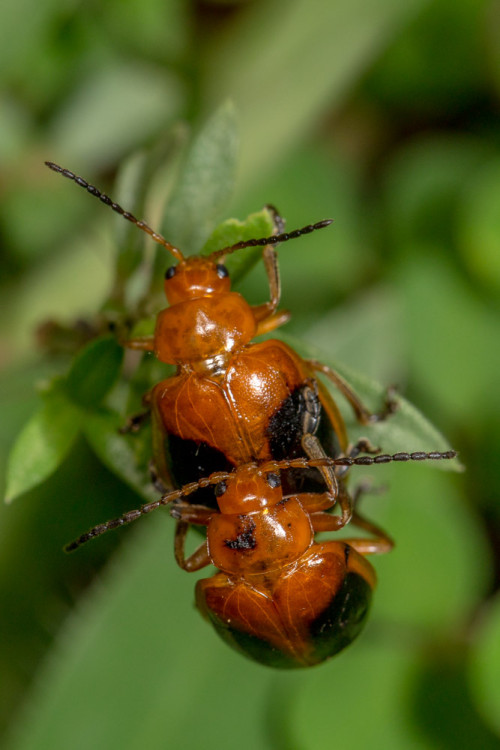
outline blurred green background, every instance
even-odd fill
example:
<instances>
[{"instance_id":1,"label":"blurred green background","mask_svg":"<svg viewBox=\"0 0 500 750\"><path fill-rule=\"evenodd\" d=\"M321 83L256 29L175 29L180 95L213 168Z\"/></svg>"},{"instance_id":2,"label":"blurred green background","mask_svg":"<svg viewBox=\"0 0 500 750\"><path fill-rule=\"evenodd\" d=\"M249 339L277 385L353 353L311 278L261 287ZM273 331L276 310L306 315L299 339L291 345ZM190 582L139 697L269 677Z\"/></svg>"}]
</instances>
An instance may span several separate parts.
<instances>
[{"instance_id":1,"label":"blurred green background","mask_svg":"<svg viewBox=\"0 0 500 750\"><path fill-rule=\"evenodd\" d=\"M63 544L91 525L139 504L138 496L99 463L84 440L79 439L62 466L48 480L0 511L0 729L8 748L270 748L280 750L500 747L500 559L499 448L500 132L500 3L496 0L280 0L252 1L112 0L97 2L5 0L0 7L0 222L2 265L0 471L4 474L8 450L38 403L37 384L69 365L64 351L50 358L33 333L44 321L90 320L110 291L113 263L114 217L93 199L43 167L45 158L56 161L110 192L121 162L142 149L168 165L160 183L164 194L191 138L229 98L235 103L240 133L239 172L224 215L242 218L268 201L278 206L291 228L332 216L333 227L282 248L283 305L294 315L286 331L311 347L383 383L395 383L447 437L467 467L464 474L445 473L425 466L395 466L371 476L389 487L386 494L366 499L366 511L396 539L396 551L374 562L380 576L371 621L358 643L326 665L303 672L277 673L246 661L221 643L193 608L194 579L174 566L171 520L158 513L135 528L105 537L70 558L61 553ZM253 304L265 300L263 269L256 268L240 287ZM158 202L150 198L147 219L160 225Z\"/></svg>"}]
</instances>

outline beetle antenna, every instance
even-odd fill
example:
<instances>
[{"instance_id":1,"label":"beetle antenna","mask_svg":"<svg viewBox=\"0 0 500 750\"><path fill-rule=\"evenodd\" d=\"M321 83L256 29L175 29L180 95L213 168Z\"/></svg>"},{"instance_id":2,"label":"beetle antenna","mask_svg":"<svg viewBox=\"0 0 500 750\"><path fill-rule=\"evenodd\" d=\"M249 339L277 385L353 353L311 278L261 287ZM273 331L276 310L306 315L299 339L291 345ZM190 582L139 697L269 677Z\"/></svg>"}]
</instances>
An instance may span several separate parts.
<instances>
[{"instance_id":1,"label":"beetle antenna","mask_svg":"<svg viewBox=\"0 0 500 750\"><path fill-rule=\"evenodd\" d=\"M444 452L416 452L410 453L402 452L394 454L381 454L374 456L341 457L335 458L324 457L315 459L301 458L268 462L261 464L252 464L259 473L263 473L292 468L305 468L325 466L361 466L399 462L434 460L450 460L457 456L457 451L452 450ZM187 496L202 488L228 481L239 469L229 472L216 472L195 482L184 485L182 488L166 493L156 500L147 503L116 518L95 526L64 547L65 552L72 552L92 539L97 537L112 529L126 525L155 510L160 507Z\"/></svg>"},{"instance_id":2,"label":"beetle antenna","mask_svg":"<svg viewBox=\"0 0 500 750\"><path fill-rule=\"evenodd\" d=\"M314 224L310 224L304 227L288 232L284 232L264 238L246 240L213 252L208 257L214 260L219 257L229 255L237 250L249 247L253 247L271 245L276 245L299 237L330 225L334 219L326 219Z\"/></svg>"},{"instance_id":3,"label":"beetle antenna","mask_svg":"<svg viewBox=\"0 0 500 750\"><path fill-rule=\"evenodd\" d=\"M150 513L158 508L169 504L174 501L191 494L199 489L225 481L227 481L231 474L227 472L216 472L195 482L190 483L177 490L170 491L159 498L143 505L140 508L129 511L118 517L97 525L92 528L64 547L65 552L72 552L92 539L97 537L105 533L110 530L126 525Z\"/></svg>"},{"instance_id":4,"label":"beetle antenna","mask_svg":"<svg viewBox=\"0 0 500 750\"><path fill-rule=\"evenodd\" d=\"M456 458L458 454L453 450L442 452L401 452L393 454L379 454L375 456L370 455L353 457L351 456L344 456L336 458L327 457L314 459L304 458L286 459L278 461L271 461L258 466L261 471L273 471L282 469L297 468L306 468L326 466L367 466L390 463L391 462L406 462L413 461L418 462L430 460L450 460Z\"/></svg>"},{"instance_id":5,"label":"beetle antenna","mask_svg":"<svg viewBox=\"0 0 500 750\"><path fill-rule=\"evenodd\" d=\"M87 190L90 194L95 196L100 199L102 203L109 206L116 212L145 232L156 242L164 247L179 261L183 260L183 256L180 250L167 241L162 235L154 231L146 222L139 220L132 214L124 209L105 194L79 176L69 170L49 161L45 161L45 164L52 170L75 182L78 185Z\"/></svg>"}]
</instances>

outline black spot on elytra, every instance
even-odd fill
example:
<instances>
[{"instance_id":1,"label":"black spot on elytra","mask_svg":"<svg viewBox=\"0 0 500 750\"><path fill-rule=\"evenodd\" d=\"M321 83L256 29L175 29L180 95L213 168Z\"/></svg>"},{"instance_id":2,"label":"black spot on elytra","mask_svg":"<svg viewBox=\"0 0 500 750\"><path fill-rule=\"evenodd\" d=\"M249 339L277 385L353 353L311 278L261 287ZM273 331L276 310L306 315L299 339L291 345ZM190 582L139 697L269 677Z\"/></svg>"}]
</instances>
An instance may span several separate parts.
<instances>
[{"instance_id":1,"label":"black spot on elytra","mask_svg":"<svg viewBox=\"0 0 500 750\"><path fill-rule=\"evenodd\" d=\"M256 525L252 520L244 516L240 517L240 518L244 521L244 527L242 531L238 533L235 539L225 539L224 542L225 546L233 550L252 550L258 545L254 535Z\"/></svg>"},{"instance_id":2,"label":"black spot on elytra","mask_svg":"<svg viewBox=\"0 0 500 750\"><path fill-rule=\"evenodd\" d=\"M168 434L165 440L165 447L168 464L168 469L174 486L179 487L207 476L216 471L222 471L231 472L235 466L228 460L222 452L203 442L182 439L176 435ZM217 504L213 485L199 490L184 499L191 504L197 504L204 505L210 508L217 509Z\"/></svg>"},{"instance_id":3,"label":"black spot on elytra","mask_svg":"<svg viewBox=\"0 0 500 750\"><path fill-rule=\"evenodd\" d=\"M307 383L303 383L294 390L282 403L269 420L266 433L269 443L271 455L274 460L291 459L305 456L301 441L306 429L317 437L327 455L334 457L340 455L340 447L331 423L318 395L313 393ZM301 492L315 492L320 493L325 491L324 479L317 468L295 469L282 470L281 475L284 495L289 495Z\"/></svg>"},{"instance_id":4,"label":"black spot on elytra","mask_svg":"<svg viewBox=\"0 0 500 750\"><path fill-rule=\"evenodd\" d=\"M366 621L371 600L372 590L368 582L361 576L355 573L347 573L340 587L324 610L309 627L310 642L314 645L315 661L320 661L333 655L341 650L354 640L361 631Z\"/></svg>"}]
</instances>

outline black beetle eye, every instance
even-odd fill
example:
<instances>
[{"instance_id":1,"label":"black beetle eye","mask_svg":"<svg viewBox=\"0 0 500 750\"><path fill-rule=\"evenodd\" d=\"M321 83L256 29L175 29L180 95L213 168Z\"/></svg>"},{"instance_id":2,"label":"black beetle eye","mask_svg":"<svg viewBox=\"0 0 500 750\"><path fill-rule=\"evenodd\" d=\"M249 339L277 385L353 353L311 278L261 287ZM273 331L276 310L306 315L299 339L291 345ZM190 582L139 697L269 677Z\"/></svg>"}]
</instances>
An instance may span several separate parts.
<instances>
[{"instance_id":1,"label":"black beetle eye","mask_svg":"<svg viewBox=\"0 0 500 750\"><path fill-rule=\"evenodd\" d=\"M174 266L172 266L168 268L165 273L165 279L168 280L172 278L175 275L176 271L176 267Z\"/></svg>"},{"instance_id":2,"label":"black beetle eye","mask_svg":"<svg viewBox=\"0 0 500 750\"><path fill-rule=\"evenodd\" d=\"M221 481L215 485L215 489L214 489L216 497L220 497L221 496L225 493L227 489L227 485L225 481Z\"/></svg>"},{"instance_id":3,"label":"black beetle eye","mask_svg":"<svg viewBox=\"0 0 500 750\"><path fill-rule=\"evenodd\" d=\"M221 264L217 264L216 267L217 274L220 278L224 278L229 276L229 273L225 265Z\"/></svg>"},{"instance_id":4,"label":"black beetle eye","mask_svg":"<svg viewBox=\"0 0 500 750\"><path fill-rule=\"evenodd\" d=\"M270 487L274 489L275 488L280 486L281 484L281 476L275 473L268 473L266 476L267 481Z\"/></svg>"}]
</instances>

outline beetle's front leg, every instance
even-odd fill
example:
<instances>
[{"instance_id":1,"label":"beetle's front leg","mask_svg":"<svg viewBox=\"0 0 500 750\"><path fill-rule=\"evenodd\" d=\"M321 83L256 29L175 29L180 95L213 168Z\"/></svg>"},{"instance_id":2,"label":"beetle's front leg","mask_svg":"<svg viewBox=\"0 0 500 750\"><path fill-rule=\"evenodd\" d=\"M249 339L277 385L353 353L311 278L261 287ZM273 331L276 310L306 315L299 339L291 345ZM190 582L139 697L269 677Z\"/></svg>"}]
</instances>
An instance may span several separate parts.
<instances>
[{"instance_id":1,"label":"beetle's front leg","mask_svg":"<svg viewBox=\"0 0 500 750\"><path fill-rule=\"evenodd\" d=\"M205 539L200 545L189 557L185 558L185 542L188 530L191 525L208 525L210 519L213 515L214 511L204 506L194 505L182 502L179 502L171 507L171 515L178 520L175 533L174 550L175 558L178 565L184 570L188 572L194 572L210 564L211 560L208 553L207 543Z\"/></svg>"}]
</instances>

